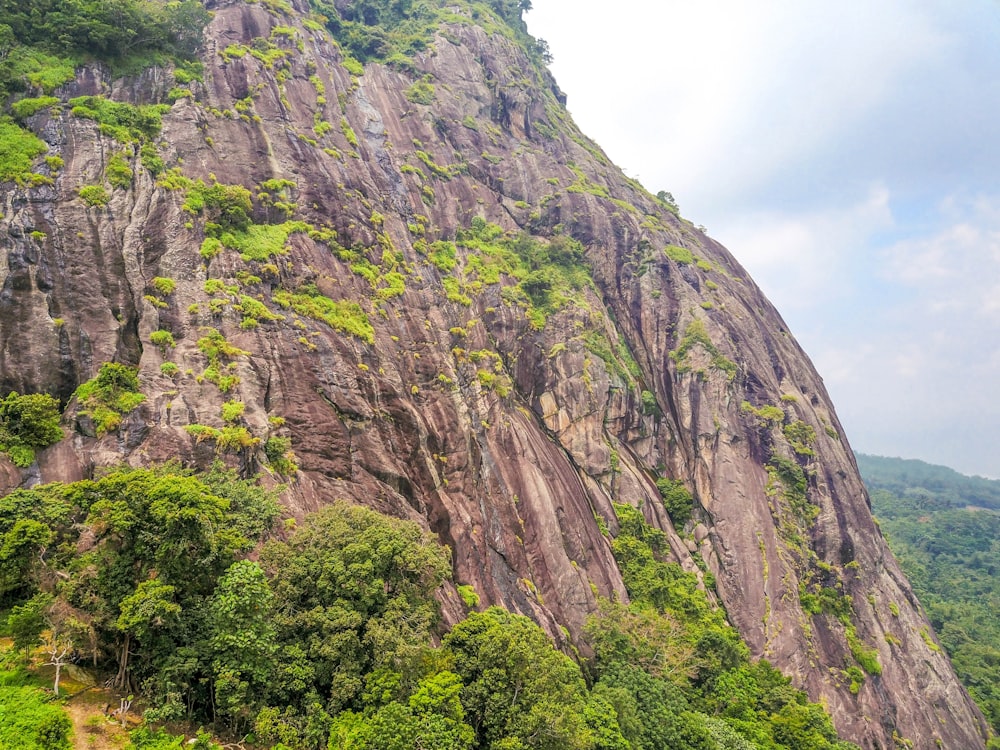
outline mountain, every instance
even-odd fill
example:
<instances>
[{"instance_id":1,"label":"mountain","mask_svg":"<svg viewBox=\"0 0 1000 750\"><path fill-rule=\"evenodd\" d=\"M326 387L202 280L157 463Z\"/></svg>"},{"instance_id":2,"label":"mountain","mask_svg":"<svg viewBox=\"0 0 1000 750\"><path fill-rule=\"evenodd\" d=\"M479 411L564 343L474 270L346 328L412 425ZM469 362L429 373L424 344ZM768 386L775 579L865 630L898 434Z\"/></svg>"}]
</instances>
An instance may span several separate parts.
<instances>
[{"instance_id":1,"label":"mountain","mask_svg":"<svg viewBox=\"0 0 1000 750\"><path fill-rule=\"evenodd\" d=\"M1000 605L1000 577L996 563L1000 549L1000 514L984 506L1000 486L1000 482L965 476L948 468L917 461L857 455L862 474L871 491L872 507L891 546L901 563L959 675L989 719L995 731L1000 725L1000 628L994 615Z\"/></svg>"},{"instance_id":2,"label":"mountain","mask_svg":"<svg viewBox=\"0 0 1000 750\"><path fill-rule=\"evenodd\" d=\"M68 438L9 444L0 468L0 489L80 479L115 465L150 466L173 460L201 469L219 457L248 477L261 471L279 483L286 512L297 519L339 498L418 522L451 548L454 578L488 603L532 616L559 643L577 642L600 597L628 597L610 542L621 530L615 504L641 509L645 522L666 533L664 552L713 591L754 656L767 658L829 710L841 735L867 748L983 748L987 726L934 641L926 617L873 521L853 454L818 374L775 310L729 252L623 173L575 126L545 65L545 46L526 36L517 2L241 2L206 2L211 14L196 63L150 64L126 76L102 63L70 65L66 80L31 79L3 124L0 293L0 385L3 393L55 395ZM457 623L464 610L453 586L440 593L445 619Z\"/></svg>"},{"instance_id":3,"label":"mountain","mask_svg":"<svg viewBox=\"0 0 1000 750\"><path fill-rule=\"evenodd\" d=\"M967 476L947 467L927 463L919 460L883 457L857 453L856 458L863 478L869 488L887 490L895 494L906 494L921 490L934 495L937 499L954 506L974 506L1000 510L1000 481L976 476Z\"/></svg>"}]
</instances>

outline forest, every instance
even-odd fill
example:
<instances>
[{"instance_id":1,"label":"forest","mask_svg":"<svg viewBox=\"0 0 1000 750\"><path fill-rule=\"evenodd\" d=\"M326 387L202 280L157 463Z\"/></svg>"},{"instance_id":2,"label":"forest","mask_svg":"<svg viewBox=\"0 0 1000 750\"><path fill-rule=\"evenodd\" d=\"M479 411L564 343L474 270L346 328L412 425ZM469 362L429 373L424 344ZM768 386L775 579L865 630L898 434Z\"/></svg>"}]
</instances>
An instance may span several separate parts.
<instances>
[{"instance_id":1,"label":"forest","mask_svg":"<svg viewBox=\"0 0 1000 750\"><path fill-rule=\"evenodd\" d=\"M967 477L947 468L914 461L867 456L857 457L862 474L871 491L872 509L889 543L909 579L959 677L983 711L995 731L1000 732L1000 624L996 616L1000 609L1000 513L988 508L1000 507L1000 482L979 477Z\"/></svg>"},{"instance_id":2,"label":"forest","mask_svg":"<svg viewBox=\"0 0 1000 750\"><path fill-rule=\"evenodd\" d=\"M201 476L170 465L158 469L119 469L93 480L18 490L0 499L0 600L8 643L0 683L18 722L0 724L0 743L27 748L68 748L69 722L58 708L67 696L57 690L61 670L71 662L100 677L146 721L132 736L133 747L174 747L180 736L153 727L210 728L217 737L257 747L355 749L372 748L654 750L852 748L838 739L827 714L766 662L754 662L720 607L698 586L698 578L666 560L666 538L630 506L616 506L621 531L611 541L632 602L603 600L577 645L563 636L561 651L535 622L497 607L483 607L474 589L452 582L450 552L413 523L337 502L300 523L280 517L274 494L219 467ZM438 598L450 590L462 599L467 615L450 629L443 625ZM52 683L39 688L42 664Z\"/></svg>"}]
</instances>

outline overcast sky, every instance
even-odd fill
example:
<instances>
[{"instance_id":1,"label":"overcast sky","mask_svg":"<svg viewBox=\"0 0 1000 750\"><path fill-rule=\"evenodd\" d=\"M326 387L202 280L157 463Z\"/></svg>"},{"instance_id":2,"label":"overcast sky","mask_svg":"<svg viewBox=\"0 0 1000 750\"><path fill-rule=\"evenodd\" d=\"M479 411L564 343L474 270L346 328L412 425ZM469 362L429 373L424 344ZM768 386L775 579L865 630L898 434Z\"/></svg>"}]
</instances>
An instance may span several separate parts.
<instances>
[{"instance_id":1,"label":"overcast sky","mask_svg":"<svg viewBox=\"0 0 1000 750\"><path fill-rule=\"evenodd\" d=\"M964 472L1000 478L1000 96L1000 3L995 0L754 0L533 0L528 29L548 42L555 59L552 68L578 124L628 173L652 191L672 191L684 216L725 244L774 302L824 378L854 450L942 463Z\"/></svg>"}]
</instances>

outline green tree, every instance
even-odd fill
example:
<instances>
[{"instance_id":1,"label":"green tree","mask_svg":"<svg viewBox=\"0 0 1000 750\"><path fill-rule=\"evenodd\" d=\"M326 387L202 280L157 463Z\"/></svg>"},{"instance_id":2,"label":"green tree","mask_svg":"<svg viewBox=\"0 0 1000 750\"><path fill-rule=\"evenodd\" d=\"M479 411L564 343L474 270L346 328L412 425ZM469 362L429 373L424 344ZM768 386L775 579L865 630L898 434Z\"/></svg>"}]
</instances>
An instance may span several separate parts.
<instances>
[{"instance_id":1,"label":"green tree","mask_svg":"<svg viewBox=\"0 0 1000 750\"><path fill-rule=\"evenodd\" d=\"M705 716L694 711L678 687L655 677L637 667L622 665L603 675L595 687L594 693L615 707L623 733L636 750L658 750L663 747L675 750L716 750L705 722Z\"/></svg>"},{"instance_id":2,"label":"green tree","mask_svg":"<svg viewBox=\"0 0 1000 750\"><path fill-rule=\"evenodd\" d=\"M124 685L129 662L133 637L141 644L151 638L172 620L176 620L181 612L181 606L174 601L176 587L165 584L156 578L140 582L134 592L120 601L118 606L120 613L116 622L117 629L123 632L125 637L120 650L117 684Z\"/></svg>"},{"instance_id":3,"label":"green tree","mask_svg":"<svg viewBox=\"0 0 1000 750\"><path fill-rule=\"evenodd\" d=\"M431 631L439 612L432 593L450 573L449 552L413 523L385 517L369 509L339 503L315 513L287 542L273 542L266 547L261 557L275 596L275 621L281 635L282 661L289 658L277 683L287 690L274 697L284 705L300 703L311 693L320 696L330 713L360 707L357 701L362 690L364 674L381 666L394 666L429 642Z\"/></svg>"},{"instance_id":4,"label":"green tree","mask_svg":"<svg viewBox=\"0 0 1000 750\"><path fill-rule=\"evenodd\" d=\"M445 649L454 656L454 668L464 682L462 701L481 747L519 747L543 750L592 748L593 739L584 719L586 692L579 666L568 657L555 649L543 631L528 618L493 607L482 613L474 612L450 631L444 640Z\"/></svg>"},{"instance_id":5,"label":"green tree","mask_svg":"<svg viewBox=\"0 0 1000 750\"><path fill-rule=\"evenodd\" d=\"M41 635L46 626L45 614L52 601L52 596L44 593L36 595L25 604L13 607L7 619L7 628L12 638L15 649L24 649L26 661L32 649L41 643Z\"/></svg>"},{"instance_id":6,"label":"green tree","mask_svg":"<svg viewBox=\"0 0 1000 750\"><path fill-rule=\"evenodd\" d=\"M209 603L210 643L217 712L235 729L246 727L256 714L275 668L276 641L273 620L273 597L263 571L257 563L243 559L233 564L222 577Z\"/></svg>"},{"instance_id":7,"label":"green tree","mask_svg":"<svg viewBox=\"0 0 1000 750\"><path fill-rule=\"evenodd\" d=\"M0 403L0 429L8 438L32 447L41 448L62 440L63 434L59 425L60 415L58 400L48 394L32 394L20 395L12 391Z\"/></svg>"},{"instance_id":8,"label":"green tree","mask_svg":"<svg viewBox=\"0 0 1000 750\"><path fill-rule=\"evenodd\" d=\"M474 747L475 735L472 729L464 720L464 713L459 696L462 689L461 678L452 672L443 671L422 680L407 701L393 701L366 716L347 711L341 714L334 723L330 737L330 750L421 750L428 747L437 750L470 750Z\"/></svg>"},{"instance_id":9,"label":"green tree","mask_svg":"<svg viewBox=\"0 0 1000 750\"><path fill-rule=\"evenodd\" d=\"M598 603L598 613L589 617L584 629L587 640L592 646L599 669L606 670L626 665L634 665L657 677L665 678L682 685L697 674L699 663L695 654L695 649L682 626L672 617L640 603L627 605L601 598Z\"/></svg>"}]
</instances>

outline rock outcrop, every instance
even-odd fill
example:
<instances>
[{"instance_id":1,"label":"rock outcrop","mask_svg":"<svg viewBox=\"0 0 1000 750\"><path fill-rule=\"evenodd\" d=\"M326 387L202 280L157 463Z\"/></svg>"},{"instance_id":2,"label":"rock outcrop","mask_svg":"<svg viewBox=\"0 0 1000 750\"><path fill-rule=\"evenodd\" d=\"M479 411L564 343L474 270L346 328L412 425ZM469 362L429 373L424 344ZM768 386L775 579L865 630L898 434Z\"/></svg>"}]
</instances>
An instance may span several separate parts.
<instances>
[{"instance_id":1,"label":"rock outcrop","mask_svg":"<svg viewBox=\"0 0 1000 750\"><path fill-rule=\"evenodd\" d=\"M129 144L70 106L44 108L26 122L63 161L49 186L3 188L0 209L0 384L4 391L50 392L67 404L67 439L40 454L36 466L20 471L0 460L4 487L89 476L99 466L173 461L205 467L218 456L249 474L278 465L288 437L298 466L282 494L289 513L300 516L337 497L420 520L452 548L457 581L473 585L484 601L532 615L557 639L578 635L598 596L627 596L606 535L616 530L613 502L641 507L648 521L667 532L677 561L690 571L712 571L718 597L756 656L767 658L828 707L842 734L867 748L983 748L986 724L960 685L872 517L850 448L820 378L775 311L730 253L621 173L571 122L553 81L515 39L456 16L407 72L374 62L359 71L321 26L275 4L219 3L206 33L202 80L179 85L168 69L112 81L101 66L84 67L59 98L94 95L136 105L172 101L153 144L166 171L139 155L141 138ZM136 366L146 402L103 435L72 394L110 360ZM694 522L674 530L654 481L660 476L682 480L697 500ZM253 206L250 228L228 217L224 185L249 188ZM116 157L134 172L124 187L105 182ZM87 205L79 189L103 183L110 200ZM222 419L223 404L243 402L243 413ZM847 669L857 666L868 672L854 690ZM453 593L444 595L446 614L456 615Z\"/></svg>"}]
</instances>

